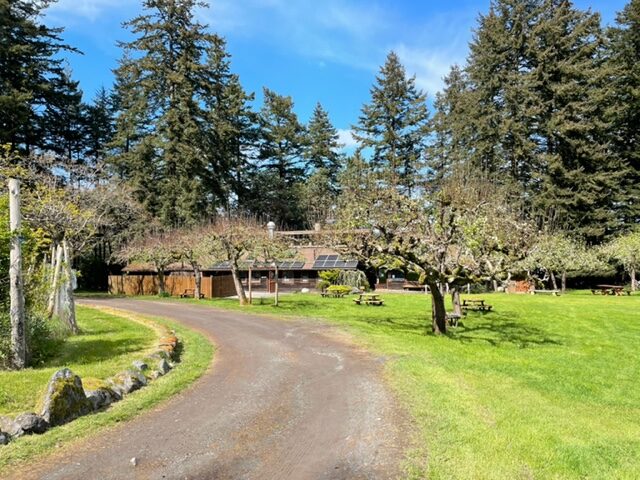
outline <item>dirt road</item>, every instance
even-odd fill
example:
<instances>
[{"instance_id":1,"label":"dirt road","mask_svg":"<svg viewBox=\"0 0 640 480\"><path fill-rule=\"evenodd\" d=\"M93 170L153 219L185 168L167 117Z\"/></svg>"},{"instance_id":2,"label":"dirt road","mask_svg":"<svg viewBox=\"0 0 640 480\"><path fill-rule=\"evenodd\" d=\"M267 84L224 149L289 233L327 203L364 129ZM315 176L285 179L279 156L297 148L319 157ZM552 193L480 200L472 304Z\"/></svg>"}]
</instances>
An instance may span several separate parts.
<instances>
[{"instance_id":1,"label":"dirt road","mask_svg":"<svg viewBox=\"0 0 640 480\"><path fill-rule=\"evenodd\" d=\"M217 346L213 367L194 386L153 411L88 440L70 456L56 456L33 465L25 472L28 478L64 479L296 479L384 479L401 477L402 448L406 435L393 398L381 379L381 360L334 337L332 328L310 322L282 321L183 304L125 299L108 299L88 302L140 313L170 318L209 334ZM136 456L137 467L129 462Z\"/></svg>"}]
</instances>

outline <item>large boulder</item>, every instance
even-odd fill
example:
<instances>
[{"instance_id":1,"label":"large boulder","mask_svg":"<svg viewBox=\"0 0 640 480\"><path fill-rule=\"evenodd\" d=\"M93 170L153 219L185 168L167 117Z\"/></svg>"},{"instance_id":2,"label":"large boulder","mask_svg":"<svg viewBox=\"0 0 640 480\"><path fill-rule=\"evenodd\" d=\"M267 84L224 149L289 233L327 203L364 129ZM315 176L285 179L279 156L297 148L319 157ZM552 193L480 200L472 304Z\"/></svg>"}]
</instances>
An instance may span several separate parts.
<instances>
[{"instance_id":1,"label":"large boulder","mask_svg":"<svg viewBox=\"0 0 640 480\"><path fill-rule=\"evenodd\" d=\"M147 384L147 379L140 371L134 370L128 370L118 374L109 380L109 386L120 396L130 393L141 388Z\"/></svg>"},{"instance_id":2,"label":"large boulder","mask_svg":"<svg viewBox=\"0 0 640 480\"><path fill-rule=\"evenodd\" d=\"M0 416L0 431L12 437L18 437L22 435L22 430L20 426L12 418L4 416Z\"/></svg>"},{"instance_id":3,"label":"large boulder","mask_svg":"<svg viewBox=\"0 0 640 480\"><path fill-rule=\"evenodd\" d=\"M15 418L14 422L18 425L24 434L41 434L45 432L48 428L48 424L46 420L40 416L34 413L23 413Z\"/></svg>"},{"instance_id":4,"label":"large boulder","mask_svg":"<svg viewBox=\"0 0 640 480\"><path fill-rule=\"evenodd\" d=\"M61 425L92 411L92 405L85 395L80 377L76 375L70 370L66 368L56 372L52 377L48 385L46 393L42 403L43 406L41 415L48 424L52 426Z\"/></svg>"}]
</instances>

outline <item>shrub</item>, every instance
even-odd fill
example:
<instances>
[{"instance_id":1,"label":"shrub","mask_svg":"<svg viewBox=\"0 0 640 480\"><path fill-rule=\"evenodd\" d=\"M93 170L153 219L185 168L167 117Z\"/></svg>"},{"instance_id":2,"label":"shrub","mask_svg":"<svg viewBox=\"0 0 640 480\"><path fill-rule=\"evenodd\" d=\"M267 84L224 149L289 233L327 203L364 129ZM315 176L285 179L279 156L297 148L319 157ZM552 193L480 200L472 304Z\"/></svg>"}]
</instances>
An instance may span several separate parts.
<instances>
[{"instance_id":1,"label":"shrub","mask_svg":"<svg viewBox=\"0 0 640 480\"><path fill-rule=\"evenodd\" d=\"M31 312L27 312L25 321L26 327L26 339L29 365L33 366L41 364L47 359L53 356L58 351L62 341L52 327L52 323L43 315ZM0 312L0 368L9 368L11 361L11 326L9 312Z\"/></svg>"},{"instance_id":2,"label":"shrub","mask_svg":"<svg viewBox=\"0 0 640 480\"><path fill-rule=\"evenodd\" d=\"M323 291L327 289L331 284L329 281L325 280L319 280L316 285L316 288Z\"/></svg>"},{"instance_id":3,"label":"shrub","mask_svg":"<svg viewBox=\"0 0 640 480\"><path fill-rule=\"evenodd\" d=\"M319 277L323 280L328 282L329 284L334 285L338 283L338 277L340 273L340 270L325 270L327 271L323 271L319 272Z\"/></svg>"},{"instance_id":4,"label":"shrub","mask_svg":"<svg viewBox=\"0 0 640 480\"><path fill-rule=\"evenodd\" d=\"M343 285L347 285L351 287L368 290L370 286L365 274L359 270L344 270L340 271L336 283Z\"/></svg>"},{"instance_id":5,"label":"shrub","mask_svg":"<svg viewBox=\"0 0 640 480\"><path fill-rule=\"evenodd\" d=\"M346 285L332 285L327 288L327 292L332 293L341 294L345 295L351 293L353 287Z\"/></svg>"}]
</instances>

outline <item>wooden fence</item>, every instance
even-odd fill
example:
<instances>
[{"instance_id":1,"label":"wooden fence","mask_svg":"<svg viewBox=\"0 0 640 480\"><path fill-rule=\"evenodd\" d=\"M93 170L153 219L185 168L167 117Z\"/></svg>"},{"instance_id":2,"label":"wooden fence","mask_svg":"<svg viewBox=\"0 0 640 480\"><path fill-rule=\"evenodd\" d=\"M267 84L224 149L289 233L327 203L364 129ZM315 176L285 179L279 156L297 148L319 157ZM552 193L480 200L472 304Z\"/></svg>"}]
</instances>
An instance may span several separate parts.
<instances>
[{"instance_id":1,"label":"wooden fence","mask_svg":"<svg viewBox=\"0 0 640 480\"><path fill-rule=\"evenodd\" d=\"M158 292L158 280L156 275L111 275L108 279L109 293L114 294L122 294L130 296L141 295L156 295ZM236 295L232 280L230 274L227 279L227 276L215 277L202 277L201 292L207 298ZM168 293L173 296L178 296L189 290L195 289L195 279L193 276L175 275L165 276L165 288Z\"/></svg>"}]
</instances>

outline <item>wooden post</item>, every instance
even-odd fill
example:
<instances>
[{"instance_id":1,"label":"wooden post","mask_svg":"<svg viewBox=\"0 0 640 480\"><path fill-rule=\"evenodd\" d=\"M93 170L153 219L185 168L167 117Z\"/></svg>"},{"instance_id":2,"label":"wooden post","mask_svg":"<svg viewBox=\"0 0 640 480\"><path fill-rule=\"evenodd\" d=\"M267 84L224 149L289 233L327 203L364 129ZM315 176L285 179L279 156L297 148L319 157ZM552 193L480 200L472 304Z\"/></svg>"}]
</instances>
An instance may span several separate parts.
<instances>
[{"instance_id":1,"label":"wooden post","mask_svg":"<svg viewBox=\"0 0 640 480\"><path fill-rule=\"evenodd\" d=\"M10 279L10 310L11 332L12 366L16 369L22 369L26 367L26 345L24 299L22 272L22 262L20 233L21 223L20 200L20 184L18 179L9 179L9 194L10 228L11 235L9 275Z\"/></svg>"},{"instance_id":2,"label":"wooden post","mask_svg":"<svg viewBox=\"0 0 640 480\"><path fill-rule=\"evenodd\" d=\"M248 271L248 288L249 304L252 304L252 268L251 264L249 264Z\"/></svg>"},{"instance_id":3,"label":"wooden post","mask_svg":"<svg viewBox=\"0 0 640 480\"><path fill-rule=\"evenodd\" d=\"M279 274L278 267L276 262L274 262L275 268L275 306L278 306L279 302L279 283L278 285Z\"/></svg>"}]
</instances>

